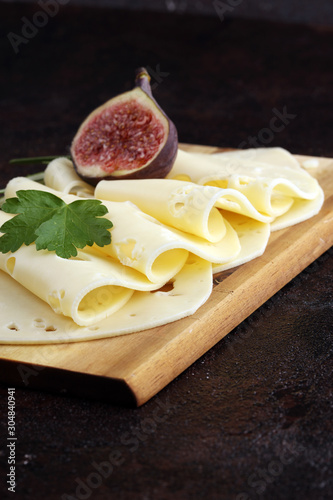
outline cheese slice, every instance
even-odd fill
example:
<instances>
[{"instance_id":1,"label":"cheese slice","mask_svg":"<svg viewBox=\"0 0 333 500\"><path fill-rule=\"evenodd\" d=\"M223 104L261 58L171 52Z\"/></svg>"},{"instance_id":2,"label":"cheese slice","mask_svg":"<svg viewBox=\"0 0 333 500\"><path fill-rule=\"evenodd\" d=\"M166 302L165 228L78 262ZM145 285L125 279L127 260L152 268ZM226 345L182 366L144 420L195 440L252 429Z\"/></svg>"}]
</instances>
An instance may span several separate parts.
<instances>
[{"instance_id":1,"label":"cheese slice","mask_svg":"<svg viewBox=\"0 0 333 500\"><path fill-rule=\"evenodd\" d=\"M169 323L193 314L210 296L212 289L212 267L209 262L192 255L182 269L173 279L169 290L160 290L148 292L135 291L126 304L109 318L89 326L79 326L70 318L54 312L45 302L34 295L10 277L7 273L0 271L0 343L7 344L47 344L73 342L92 340L126 334L144 330Z\"/></svg>"},{"instance_id":2,"label":"cheese slice","mask_svg":"<svg viewBox=\"0 0 333 500\"><path fill-rule=\"evenodd\" d=\"M225 162L227 159L231 161L236 160L234 167L238 168L238 160L267 164L276 167L276 172L279 174L281 167L288 167L299 171L303 173L305 172L302 166L306 168L307 164L303 161L301 165L297 159L293 155L283 148L276 147L274 148L255 148L251 149L212 154L209 158L218 162ZM292 198L292 202L289 209L283 214L275 218L271 222L271 231L279 230L304 221L319 213L324 200L324 194L322 189L316 181L313 184L315 197L310 199L298 197ZM207 155L199 153L197 155L204 159Z\"/></svg>"},{"instance_id":3,"label":"cheese slice","mask_svg":"<svg viewBox=\"0 0 333 500\"><path fill-rule=\"evenodd\" d=\"M66 193L62 193L62 192L35 181L26 177L14 177L7 183L4 194L5 199L11 198L16 196L17 191L22 190L36 190L45 191L53 194L59 197L68 203L77 199L81 199L79 197Z\"/></svg>"},{"instance_id":4,"label":"cheese slice","mask_svg":"<svg viewBox=\"0 0 333 500\"><path fill-rule=\"evenodd\" d=\"M274 165L236 158L231 159L222 155L217 159L211 158L212 155L203 156L179 150L175 163L167 177L191 181L203 185L213 185L219 187L235 189L244 195L261 214L277 217L288 211L292 204L294 197L311 200L317 197L319 186L317 181L303 169L287 165L278 168Z\"/></svg>"},{"instance_id":5,"label":"cheese slice","mask_svg":"<svg viewBox=\"0 0 333 500\"><path fill-rule=\"evenodd\" d=\"M94 189L92 186L82 180L77 174L74 169L73 162L67 158L63 157L59 157L49 163L44 172L44 182L46 186L65 194L73 194L82 197L93 197Z\"/></svg>"},{"instance_id":6,"label":"cheese slice","mask_svg":"<svg viewBox=\"0 0 333 500\"><path fill-rule=\"evenodd\" d=\"M183 257L183 252L188 251L208 261L216 263L225 263L236 257L240 251L240 243L236 232L229 223L225 221L226 232L223 238L216 243L208 242L202 238L183 232L165 225L141 211L129 202L122 202L126 209L122 209L120 217L120 212L112 212L112 206L109 210L110 218L114 224L112 231L112 244L102 247L101 251L119 259L119 261L144 273L150 281L155 282L166 281L165 277L170 275L169 267L175 268ZM104 202L108 208L114 202ZM124 230L124 223L128 219L128 227Z\"/></svg>"},{"instance_id":7,"label":"cheese slice","mask_svg":"<svg viewBox=\"0 0 333 500\"><path fill-rule=\"evenodd\" d=\"M233 160L234 159L245 160L260 163L275 165L276 167L287 166L298 169L302 168L301 167L295 156L285 149L280 147L265 147L261 148L254 148L216 153L210 155L212 159L216 160L225 159ZM203 153L194 153L201 156L208 156Z\"/></svg>"},{"instance_id":8,"label":"cheese slice","mask_svg":"<svg viewBox=\"0 0 333 500\"><path fill-rule=\"evenodd\" d=\"M271 215L266 215L258 211L243 193L240 192L235 189L230 189L226 188L226 189L221 190L221 194L220 198L216 201L215 206L226 211L228 211L247 216L260 222L268 223L273 221L275 218ZM204 186L207 188L213 186ZM292 200L290 200L290 205L292 204Z\"/></svg>"},{"instance_id":9,"label":"cheese slice","mask_svg":"<svg viewBox=\"0 0 333 500\"><path fill-rule=\"evenodd\" d=\"M100 181L97 185L95 191L95 197L100 200L123 201L131 201L141 210L169 226L195 235L206 239L211 242L216 242L222 239L225 234L226 229L222 215L214 206L215 202L220 198L222 190L208 186L199 186L193 183L167 179L144 179L138 180Z\"/></svg>"},{"instance_id":10,"label":"cheese slice","mask_svg":"<svg viewBox=\"0 0 333 500\"><path fill-rule=\"evenodd\" d=\"M240 251L236 258L224 264L213 264L213 272L214 274L236 267L252 260L264 254L264 252L268 243L271 230L271 225L268 223L264 223L242 215L230 212L223 212L224 217L232 226L238 235L241 247Z\"/></svg>"},{"instance_id":11,"label":"cheese slice","mask_svg":"<svg viewBox=\"0 0 333 500\"><path fill-rule=\"evenodd\" d=\"M147 179L145 180L100 181L95 190L95 197L102 200L121 201L130 200L144 212L172 227L204 238L211 242L215 242L221 239L226 230L223 218L216 209L219 208L248 216L262 222L273 222L274 217L262 214L253 206L246 196L235 189L223 189L208 185L203 186L191 182L172 179Z\"/></svg>"},{"instance_id":12,"label":"cheese slice","mask_svg":"<svg viewBox=\"0 0 333 500\"><path fill-rule=\"evenodd\" d=\"M271 224L271 232L286 228L304 221L318 214L322 207L324 200L324 194L323 190L319 187L316 198L312 200L305 200L296 198L292 206L288 212L275 219Z\"/></svg>"}]
</instances>

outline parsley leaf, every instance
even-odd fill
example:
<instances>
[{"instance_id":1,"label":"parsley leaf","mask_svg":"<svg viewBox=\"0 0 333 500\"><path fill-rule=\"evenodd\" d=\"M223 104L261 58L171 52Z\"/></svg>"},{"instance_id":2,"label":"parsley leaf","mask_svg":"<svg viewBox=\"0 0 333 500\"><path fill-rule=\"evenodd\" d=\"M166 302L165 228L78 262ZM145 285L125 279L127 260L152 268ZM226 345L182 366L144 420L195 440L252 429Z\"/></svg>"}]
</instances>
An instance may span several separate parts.
<instances>
[{"instance_id":1,"label":"parsley leaf","mask_svg":"<svg viewBox=\"0 0 333 500\"><path fill-rule=\"evenodd\" d=\"M49 192L36 190L19 190L16 198L8 198L2 206L2 211L17 215L3 224L0 228L0 232L5 233L0 238L0 252L4 253L16 251L23 244L28 245L35 241L37 250L45 249L55 252L59 257L66 258L77 255L77 248L83 248L87 245L92 246L95 242L99 247L111 243L111 234L109 230L112 226L112 222L103 217L108 211L101 201L92 199L76 200L68 205L60 198Z\"/></svg>"}]
</instances>

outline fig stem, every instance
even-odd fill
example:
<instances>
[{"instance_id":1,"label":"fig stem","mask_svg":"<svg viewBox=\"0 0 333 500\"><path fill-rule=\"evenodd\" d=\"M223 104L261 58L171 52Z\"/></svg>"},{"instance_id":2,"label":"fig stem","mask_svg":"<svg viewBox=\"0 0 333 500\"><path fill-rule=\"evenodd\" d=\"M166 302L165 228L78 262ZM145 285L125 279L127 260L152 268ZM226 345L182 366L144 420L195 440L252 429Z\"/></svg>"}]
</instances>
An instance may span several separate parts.
<instances>
[{"instance_id":1,"label":"fig stem","mask_svg":"<svg viewBox=\"0 0 333 500\"><path fill-rule=\"evenodd\" d=\"M139 87L147 94L151 97L153 97L151 88L150 83L151 78L148 72L144 67L141 67L136 70L135 75L136 75L135 80L135 85Z\"/></svg>"}]
</instances>

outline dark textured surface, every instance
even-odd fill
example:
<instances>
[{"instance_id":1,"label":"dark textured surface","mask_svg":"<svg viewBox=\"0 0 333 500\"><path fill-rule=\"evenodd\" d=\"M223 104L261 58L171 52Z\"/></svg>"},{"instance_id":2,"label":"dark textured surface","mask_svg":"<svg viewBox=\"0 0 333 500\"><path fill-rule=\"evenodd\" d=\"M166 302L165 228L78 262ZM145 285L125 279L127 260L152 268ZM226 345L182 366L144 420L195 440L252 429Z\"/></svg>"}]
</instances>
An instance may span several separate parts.
<instances>
[{"instance_id":1,"label":"dark textured surface","mask_svg":"<svg viewBox=\"0 0 333 500\"><path fill-rule=\"evenodd\" d=\"M332 472L332 296L333 258L330 250L315 262L153 399L139 409L122 408L99 402L52 395L36 391L16 389L16 422L17 426L16 467L17 490L15 494L6 492L7 456L6 441L7 387L1 387L1 478L2 498L37 499L80 498L134 500L194 499L225 500L329 500L333 495ZM8 166L11 157L64 153L81 120L95 107L116 93L131 88L134 68L145 64L154 71L155 95L178 127L180 140L185 142L237 147L251 136L271 141L264 145L281 145L296 153L332 156L333 31L307 27L239 21L220 22L218 17L204 18L64 8L15 53L6 37L9 32L22 33L22 15L31 20L37 7L1 5L1 136L0 178L2 186L12 176L36 171L35 165L24 169ZM274 138L262 132L269 127L275 109L282 112L284 106L294 117Z\"/></svg>"},{"instance_id":2,"label":"dark textured surface","mask_svg":"<svg viewBox=\"0 0 333 500\"><path fill-rule=\"evenodd\" d=\"M292 23L299 23L327 25L333 25L333 5L331 0L285 0L225 0L135 0L60 0L60 3L76 5L105 7L121 9L127 9L169 12L176 13L194 13L204 15L218 15L221 19L228 18L247 18L262 19ZM36 3L35 0L21 0L21 2L30 3ZM17 0L0 0L6 2L17 3ZM47 0L40 0L40 2L47 3Z\"/></svg>"}]
</instances>

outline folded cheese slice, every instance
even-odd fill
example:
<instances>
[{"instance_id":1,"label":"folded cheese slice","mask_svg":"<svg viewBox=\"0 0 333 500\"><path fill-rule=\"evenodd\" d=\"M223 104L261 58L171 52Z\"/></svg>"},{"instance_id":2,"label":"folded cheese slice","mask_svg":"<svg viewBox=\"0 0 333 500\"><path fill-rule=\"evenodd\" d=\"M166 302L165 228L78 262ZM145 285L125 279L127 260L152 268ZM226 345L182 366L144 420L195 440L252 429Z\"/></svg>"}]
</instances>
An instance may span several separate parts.
<instances>
[{"instance_id":1,"label":"folded cheese slice","mask_svg":"<svg viewBox=\"0 0 333 500\"><path fill-rule=\"evenodd\" d=\"M211 242L216 242L222 239L226 232L226 228L221 214L218 209L214 207L216 201L220 198L222 190L208 186L200 186L193 183L167 179L143 179L139 180L100 181L97 185L95 191L95 198L102 200L119 201L132 201L139 209L171 227L202 237Z\"/></svg>"},{"instance_id":2,"label":"folded cheese slice","mask_svg":"<svg viewBox=\"0 0 333 500\"><path fill-rule=\"evenodd\" d=\"M192 181L201 185L212 185L224 188L230 188L242 193L255 208L259 212L273 217L277 217L287 212L291 206L295 197L310 200L316 198L320 188L317 181L303 169L288 165L277 168L276 165L237 158L223 157L223 155L199 155L178 150L177 158L168 178Z\"/></svg>"},{"instance_id":3,"label":"folded cheese slice","mask_svg":"<svg viewBox=\"0 0 333 500\"><path fill-rule=\"evenodd\" d=\"M169 323L193 314L210 296L212 289L212 267L209 262L192 255L180 271L173 279L169 290L145 291L135 291L125 305L109 317L91 325L79 326L70 318L55 312L42 300L35 296L4 272L0 270L0 343L9 344L47 344L73 342L92 340L137 332Z\"/></svg>"},{"instance_id":4,"label":"folded cheese slice","mask_svg":"<svg viewBox=\"0 0 333 500\"><path fill-rule=\"evenodd\" d=\"M138 206L141 210L168 225L204 238L212 242L220 240L226 230L223 218L217 209L222 209L242 214L263 222L271 222L274 218L270 216L261 214L250 202L245 195L234 189L223 189L208 185L199 185L192 182L172 179L149 179L141 180L107 181L102 181L96 186L95 197L104 200L123 201L130 200Z\"/></svg>"},{"instance_id":5,"label":"folded cheese slice","mask_svg":"<svg viewBox=\"0 0 333 500\"><path fill-rule=\"evenodd\" d=\"M240 251L236 258L224 264L213 264L213 273L215 274L238 266L250 261L255 258L262 256L268 243L271 230L271 225L268 223L263 223L240 214L224 211L223 213L224 217L232 226L238 235L241 247Z\"/></svg>"},{"instance_id":6,"label":"folded cheese slice","mask_svg":"<svg viewBox=\"0 0 333 500\"><path fill-rule=\"evenodd\" d=\"M94 189L92 186L82 180L75 171L72 161L64 157L59 157L50 162L47 166L44 172L44 182L46 186L51 188L64 194L73 194L82 197L93 197Z\"/></svg>"},{"instance_id":7,"label":"folded cheese slice","mask_svg":"<svg viewBox=\"0 0 333 500\"><path fill-rule=\"evenodd\" d=\"M305 171L297 159L293 155L283 148L276 147L274 148L256 148L245 150L234 151L222 153L215 153L209 157L217 161L225 161L227 158L231 160L235 159L240 160L250 160L257 163L269 164L276 167L278 173L282 167L287 167L298 170L304 173ZM297 197L293 197L293 202L288 211L281 215L276 217L271 223L271 231L276 231L304 221L319 213L324 201L324 193L319 184L314 183L315 188L317 188L317 195L312 199L305 199ZM312 166L311 159L309 167ZM306 162L301 163L305 166ZM203 156L200 152L198 155Z\"/></svg>"},{"instance_id":8,"label":"folded cheese slice","mask_svg":"<svg viewBox=\"0 0 333 500\"><path fill-rule=\"evenodd\" d=\"M307 200L296 198L295 199L292 206L289 211L282 215L276 218L271 224L271 232L286 228L304 221L318 214L322 207L324 200L324 193L321 187L318 191L316 198L312 200Z\"/></svg>"},{"instance_id":9,"label":"folded cheese slice","mask_svg":"<svg viewBox=\"0 0 333 500\"><path fill-rule=\"evenodd\" d=\"M109 316L122 307L130 298L136 285L135 280L123 279L121 271L110 262L103 262L102 258L95 257L90 260L83 252L78 253L78 259L62 259L52 252L42 250L37 252L35 244L27 246L23 245L14 253L0 254L0 269L9 274L12 278L38 297L45 301L56 313L71 317L79 325L88 325L93 324ZM144 287L143 283L138 282L139 288ZM127 288L123 285L133 285Z\"/></svg>"}]
</instances>

